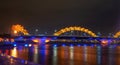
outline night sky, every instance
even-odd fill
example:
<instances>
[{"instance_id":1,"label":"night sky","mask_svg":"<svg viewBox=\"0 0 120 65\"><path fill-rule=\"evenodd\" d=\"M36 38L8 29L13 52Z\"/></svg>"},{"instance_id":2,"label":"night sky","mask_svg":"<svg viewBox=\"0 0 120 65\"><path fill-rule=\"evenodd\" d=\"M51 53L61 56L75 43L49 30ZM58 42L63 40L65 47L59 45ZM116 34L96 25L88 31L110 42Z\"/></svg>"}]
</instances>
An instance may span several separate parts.
<instances>
[{"instance_id":1,"label":"night sky","mask_svg":"<svg viewBox=\"0 0 120 65\"><path fill-rule=\"evenodd\" d=\"M81 26L89 29L95 32L95 33L100 32L104 35L106 35L111 32L114 33L119 30L120 30L119 23L120 25L120 4L119 6L120 1L118 0L2 0L4 1L0 1L0 33L4 33L5 32L9 33L10 29L10 27L14 24L20 24L24 26L30 33L34 33L35 29L39 29L39 33L42 34L45 32L47 32L50 34L52 34L56 28L56 30L58 30L67 26Z\"/></svg>"}]
</instances>

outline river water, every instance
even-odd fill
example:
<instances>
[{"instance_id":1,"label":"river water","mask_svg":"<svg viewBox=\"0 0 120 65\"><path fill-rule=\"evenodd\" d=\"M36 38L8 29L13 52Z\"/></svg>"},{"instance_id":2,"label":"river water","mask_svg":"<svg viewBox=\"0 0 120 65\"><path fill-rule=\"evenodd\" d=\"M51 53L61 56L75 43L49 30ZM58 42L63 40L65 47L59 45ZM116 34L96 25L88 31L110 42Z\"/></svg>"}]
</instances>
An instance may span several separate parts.
<instances>
[{"instance_id":1,"label":"river water","mask_svg":"<svg viewBox=\"0 0 120 65\"><path fill-rule=\"evenodd\" d=\"M17 46L12 49L2 49L1 48L0 53L4 53L12 56L15 57L26 60L42 65L120 65L120 46L118 46L112 45L107 47L97 46L86 46L88 45L80 46L67 46L63 45L63 46L50 45L46 44L47 45L32 45L31 47L23 46Z\"/></svg>"}]
</instances>

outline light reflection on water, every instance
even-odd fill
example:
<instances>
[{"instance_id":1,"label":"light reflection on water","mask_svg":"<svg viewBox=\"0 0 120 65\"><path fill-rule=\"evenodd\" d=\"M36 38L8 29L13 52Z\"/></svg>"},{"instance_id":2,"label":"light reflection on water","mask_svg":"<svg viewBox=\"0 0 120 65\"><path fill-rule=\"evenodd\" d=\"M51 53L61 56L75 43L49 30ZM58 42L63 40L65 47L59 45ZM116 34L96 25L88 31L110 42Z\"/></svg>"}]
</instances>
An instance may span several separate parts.
<instances>
[{"instance_id":1,"label":"light reflection on water","mask_svg":"<svg viewBox=\"0 0 120 65\"><path fill-rule=\"evenodd\" d=\"M10 49L11 53L10 55L16 57L18 57L17 54L18 56L17 52L18 54L17 48L15 46L11 51Z\"/></svg>"},{"instance_id":2,"label":"light reflection on water","mask_svg":"<svg viewBox=\"0 0 120 65\"><path fill-rule=\"evenodd\" d=\"M104 48L100 46L85 46L87 45L81 46L72 46L74 45L68 46L62 46L52 45L54 46L49 45L45 45L41 46L43 45L37 46L39 45L34 45L30 47L14 47L13 49L9 49L5 50L5 49L0 50L0 53L4 52L6 54L26 60L36 63L43 65L120 65L120 47L118 46L114 47L116 46L112 45L108 47L104 47Z\"/></svg>"},{"instance_id":3,"label":"light reflection on water","mask_svg":"<svg viewBox=\"0 0 120 65\"><path fill-rule=\"evenodd\" d=\"M57 65L57 47L55 45L53 48L53 65Z\"/></svg>"},{"instance_id":4,"label":"light reflection on water","mask_svg":"<svg viewBox=\"0 0 120 65\"><path fill-rule=\"evenodd\" d=\"M35 44L34 49L33 60L35 63L38 63L38 46L36 45Z\"/></svg>"}]
</instances>

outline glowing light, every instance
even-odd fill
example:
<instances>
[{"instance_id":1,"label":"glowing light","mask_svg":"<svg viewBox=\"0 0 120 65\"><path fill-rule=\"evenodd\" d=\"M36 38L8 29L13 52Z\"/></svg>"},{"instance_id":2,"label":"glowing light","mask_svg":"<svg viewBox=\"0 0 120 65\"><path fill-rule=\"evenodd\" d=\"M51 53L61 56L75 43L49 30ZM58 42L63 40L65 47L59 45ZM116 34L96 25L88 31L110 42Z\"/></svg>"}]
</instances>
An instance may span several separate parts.
<instances>
[{"instance_id":1,"label":"glowing light","mask_svg":"<svg viewBox=\"0 0 120 65\"><path fill-rule=\"evenodd\" d=\"M62 29L55 33L53 34L56 36L58 36L66 32L72 31L76 30L74 31L79 31L84 32L92 36L93 37L97 37L97 35L91 31L85 28L74 26L72 27L67 27Z\"/></svg>"},{"instance_id":2,"label":"glowing light","mask_svg":"<svg viewBox=\"0 0 120 65\"><path fill-rule=\"evenodd\" d=\"M108 40L103 40L100 42L104 44L108 43Z\"/></svg>"},{"instance_id":3,"label":"glowing light","mask_svg":"<svg viewBox=\"0 0 120 65\"><path fill-rule=\"evenodd\" d=\"M57 47L53 47L53 65L57 65Z\"/></svg>"},{"instance_id":4,"label":"glowing light","mask_svg":"<svg viewBox=\"0 0 120 65\"><path fill-rule=\"evenodd\" d=\"M9 39L7 38L4 40L7 42L9 42Z\"/></svg>"},{"instance_id":5,"label":"glowing light","mask_svg":"<svg viewBox=\"0 0 120 65\"><path fill-rule=\"evenodd\" d=\"M33 44L29 44L29 47L33 46L31 45Z\"/></svg>"},{"instance_id":6,"label":"glowing light","mask_svg":"<svg viewBox=\"0 0 120 65\"><path fill-rule=\"evenodd\" d=\"M29 34L25 28L21 25L17 24L18 25L14 25L13 24L12 29L14 35L18 35L19 33L20 32L21 32L25 35L29 35Z\"/></svg>"},{"instance_id":7,"label":"glowing light","mask_svg":"<svg viewBox=\"0 0 120 65\"><path fill-rule=\"evenodd\" d=\"M58 46L56 45L55 43L54 47Z\"/></svg>"},{"instance_id":8,"label":"glowing light","mask_svg":"<svg viewBox=\"0 0 120 65\"><path fill-rule=\"evenodd\" d=\"M38 54L39 56L38 51L38 46L36 45L34 45L34 49L32 50L34 50L33 54L34 52L33 57L33 61L36 63L38 63L38 56L39 58ZM43 51L42 50L42 52L43 52Z\"/></svg>"},{"instance_id":9,"label":"glowing light","mask_svg":"<svg viewBox=\"0 0 120 65\"><path fill-rule=\"evenodd\" d=\"M4 41L3 40L3 38L0 38L0 42Z\"/></svg>"},{"instance_id":10,"label":"glowing light","mask_svg":"<svg viewBox=\"0 0 120 65\"><path fill-rule=\"evenodd\" d=\"M17 48L15 46L13 50L11 50L11 56L16 57L17 57Z\"/></svg>"},{"instance_id":11,"label":"glowing light","mask_svg":"<svg viewBox=\"0 0 120 65\"><path fill-rule=\"evenodd\" d=\"M54 56L57 56L57 47L55 46L54 48L53 46Z\"/></svg>"},{"instance_id":12,"label":"glowing light","mask_svg":"<svg viewBox=\"0 0 120 65\"><path fill-rule=\"evenodd\" d=\"M35 48L34 51L35 54L38 54L38 46L36 45L33 47Z\"/></svg>"},{"instance_id":13,"label":"glowing light","mask_svg":"<svg viewBox=\"0 0 120 65\"><path fill-rule=\"evenodd\" d=\"M27 44L23 45L26 47L29 45Z\"/></svg>"},{"instance_id":14,"label":"glowing light","mask_svg":"<svg viewBox=\"0 0 120 65\"><path fill-rule=\"evenodd\" d=\"M41 41L38 39L33 39L32 41L36 43L39 43Z\"/></svg>"},{"instance_id":15,"label":"glowing light","mask_svg":"<svg viewBox=\"0 0 120 65\"><path fill-rule=\"evenodd\" d=\"M14 34L17 34L17 31L15 29Z\"/></svg>"},{"instance_id":16,"label":"glowing light","mask_svg":"<svg viewBox=\"0 0 120 65\"><path fill-rule=\"evenodd\" d=\"M73 60L74 56L74 47L70 47L70 59Z\"/></svg>"},{"instance_id":17,"label":"glowing light","mask_svg":"<svg viewBox=\"0 0 120 65\"><path fill-rule=\"evenodd\" d=\"M46 39L45 41L46 43L50 42L50 40Z\"/></svg>"},{"instance_id":18,"label":"glowing light","mask_svg":"<svg viewBox=\"0 0 120 65\"><path fill-rule=\"evenodd\" d=\"M101 42L103 46L109 45L108 44L108 40L102 40Z\"/></svg>"},{"instance_id":19,"label":"glowing light","mask_svg":"<svg viewBox=\"0 0 120 65\"><path fill-rule=\"evenodd\" d=\"M18 46L15 44L13 44L13 46Z\"/></svg>"},{"instance_id":20,"label":"glowing light","mask_svg":"<svg viewBox=\"0 0 120 65\"><path fill-rule=\"evenodd\" d=\"M120 36L120 31L119 31L112 37L117 38Z\"/></svg>"},{"instance_id":21,"label":"glowing light","mask_svg":"<svg viewBox=\"0 0 120 65\"><path fill-rule=\"evenodd\" d=\"M84 61L87 62L87 49L88 49L85 45L84 47Z\"/></svg>"},{"instance_id":22,"label":"glowing light","mask_svg":"<svg viewBox=\"0 0 120 65\"><path fill-rule=\"evenodd\" d=\"M11 42L14 42L14 39L11 39Z\"/></svg>"}]
</instances>

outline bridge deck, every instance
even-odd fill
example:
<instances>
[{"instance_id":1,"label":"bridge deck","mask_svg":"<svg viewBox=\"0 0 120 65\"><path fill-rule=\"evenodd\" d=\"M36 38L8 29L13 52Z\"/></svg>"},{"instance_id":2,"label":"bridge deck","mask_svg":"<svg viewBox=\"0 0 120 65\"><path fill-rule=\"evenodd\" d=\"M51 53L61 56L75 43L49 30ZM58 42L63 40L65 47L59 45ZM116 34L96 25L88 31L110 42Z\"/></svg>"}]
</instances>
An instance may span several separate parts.
<instances>
[{"instance_id":1,"label":"bridge deck","mask_svg":"<svg viewBox=\"0 0 120 65\"><path fill-rule=\"evenodd\" d=\"M26 39L33 38L48 38L61 39L111 39L120 40L120 38L116 38L108 37L86 37L74 36L15 36L11 38L21 38L19 37L24 38L28 38Z\"/></svg>"}]
</instances>

